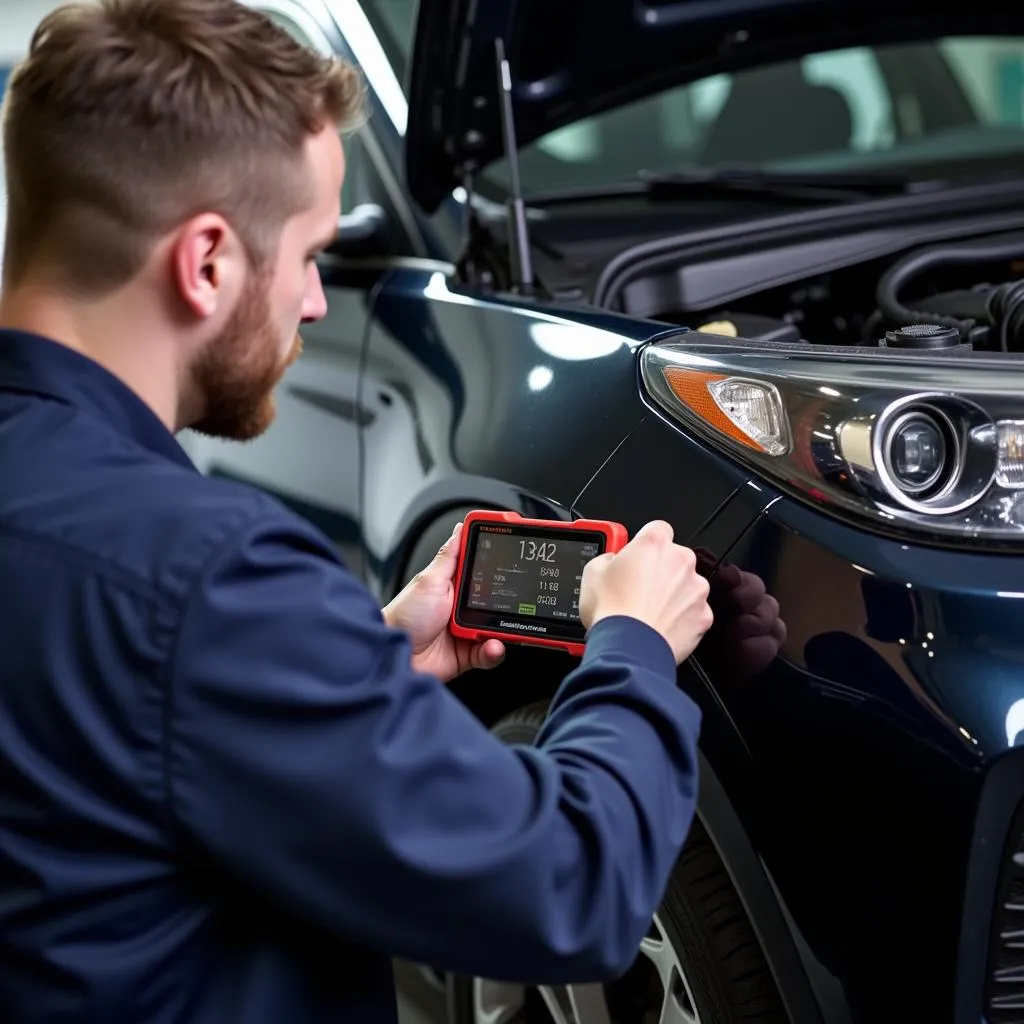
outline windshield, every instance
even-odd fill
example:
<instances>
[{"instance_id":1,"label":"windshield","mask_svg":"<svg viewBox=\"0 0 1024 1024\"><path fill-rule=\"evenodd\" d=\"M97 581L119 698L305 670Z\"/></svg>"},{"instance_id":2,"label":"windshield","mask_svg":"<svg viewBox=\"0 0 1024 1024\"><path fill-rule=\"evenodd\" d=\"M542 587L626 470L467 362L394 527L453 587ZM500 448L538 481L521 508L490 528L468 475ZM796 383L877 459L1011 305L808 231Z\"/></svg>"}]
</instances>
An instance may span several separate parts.
<instances>
[{"instance_id":1,"label":"windshield","mask_svg":"<svg viewBox=\"0 0 1024 1024\"><path fill-rule=\"evenodd\" d=\"M810 55L800 60L702 79L560 129L521 149L520 168L524 194L615 184L634 178L640 172L664 173L686 169L742 165L779 170L840 171L944 166L979 158L1009 158L1016 166L1024 152L1024 39L951 39L875 48L862 47ZM507 167L498 162L484 174L495 184L506 185Z\"/></svg>"},{"instance_id":2,"label":"windshield","mask_svg":"<svg viewBox=\"0 0 1024 1024\"><path fill-rule=\"evenodd\" d=\"M632 180L641 172L660 174L689 169L742 165L773 170L842 171L880 169L926 172L939 166L945 174L976 171L978 163L1017 168L1024 153L1024 37L951 37L904 44L843 49L809 55L799 60L705 78L567 126L521 148L519 158L524 195L606 186ZM401 80L405 80L414 26L416 0L363 0L367 13L382 38ZM503 160L488 167L481 178L504 189L508 169Z\"/></svg>"}]
</instances>

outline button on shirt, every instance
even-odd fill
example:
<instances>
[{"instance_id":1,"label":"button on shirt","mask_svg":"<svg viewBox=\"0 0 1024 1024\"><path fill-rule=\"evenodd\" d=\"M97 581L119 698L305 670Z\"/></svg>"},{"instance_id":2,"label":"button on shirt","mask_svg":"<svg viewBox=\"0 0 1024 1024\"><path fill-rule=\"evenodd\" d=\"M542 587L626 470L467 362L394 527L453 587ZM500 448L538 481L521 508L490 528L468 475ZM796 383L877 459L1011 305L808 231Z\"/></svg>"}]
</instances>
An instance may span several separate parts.
<instances>
[{"instance_id":1,"label":"button on shirt","mask_svg":"<svg viewBox=\"0 0 1024 1024\"><path fill-rule=\"evenodd\" d=\"M200 475L175 439L133 392L94 362L48 339L0 330L0 1017L37 1024L304 1024L395 1021L391 955L471 975L525 978L535 983L600 979L627 967L645 931L694 813L699 710L678 688L668 645L647 626L627 618L605 619L592 630L581 666L562 684L536 747L509 747L492 736L441 683L412 671L407 637L384 624L379 606L318 531L258 490Z\"/></svg>"}]
</instances>

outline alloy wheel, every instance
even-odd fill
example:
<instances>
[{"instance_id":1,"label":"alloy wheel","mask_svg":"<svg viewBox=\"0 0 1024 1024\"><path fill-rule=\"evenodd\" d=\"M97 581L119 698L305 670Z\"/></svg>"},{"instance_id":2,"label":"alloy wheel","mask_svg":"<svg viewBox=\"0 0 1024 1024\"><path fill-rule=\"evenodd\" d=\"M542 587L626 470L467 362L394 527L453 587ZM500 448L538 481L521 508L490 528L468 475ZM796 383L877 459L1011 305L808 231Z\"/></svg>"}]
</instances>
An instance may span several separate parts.
<instances>
[{"instance_id":1,"label":"alloy wheel","mask_svg":"<svg viewBox=\"0 0 1024 1024\"><path fill-rule=\"evenodd\" d=\"M476 978L473 983L473 1024L702 1024L691 989L673 946L656 916L634 963L623 976L608 984L528 987Z\"/></svg>"}]
</instances>

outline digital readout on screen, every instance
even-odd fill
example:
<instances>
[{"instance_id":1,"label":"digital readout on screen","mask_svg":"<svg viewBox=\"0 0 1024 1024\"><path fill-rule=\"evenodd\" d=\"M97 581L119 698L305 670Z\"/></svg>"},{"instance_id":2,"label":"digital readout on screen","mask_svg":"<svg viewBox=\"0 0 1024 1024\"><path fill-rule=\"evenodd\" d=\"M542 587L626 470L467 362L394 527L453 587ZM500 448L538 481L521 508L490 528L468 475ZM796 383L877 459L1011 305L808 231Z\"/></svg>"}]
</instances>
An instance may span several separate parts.
<instances>
[{"instance_id":1,"label":"digital readout on screen","mask_svg":"<svg viewBox=\"0 0 1024 1024\"><path fill-rule=\"evenodd\" d=\"M593 538L575 539L571 535L547 536L530 536L502 531L489 532L485 526L479 536L469 582L468 607L483 611L570 621L579 621L579 595L583 570L587 563L601 552L602 546Z\"/></svg>"}]
</instances>

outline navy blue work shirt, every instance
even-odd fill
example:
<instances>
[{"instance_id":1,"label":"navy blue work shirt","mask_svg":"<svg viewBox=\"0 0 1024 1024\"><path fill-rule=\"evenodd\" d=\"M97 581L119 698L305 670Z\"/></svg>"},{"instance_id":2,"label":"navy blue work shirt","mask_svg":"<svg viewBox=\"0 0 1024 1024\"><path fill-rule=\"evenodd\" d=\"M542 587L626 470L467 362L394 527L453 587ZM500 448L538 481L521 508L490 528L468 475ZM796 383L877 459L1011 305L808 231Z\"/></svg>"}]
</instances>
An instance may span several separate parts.
<instances>
[{"instance_id":1,"label":"navy blue work shirt","mask_svg":"<svg viewBox=\"0 0 1024 1024\"><path fill-rule=\"evenodd\" d=\"M664 639L635 619L609 619L593 628L581 666L563 683L536 748L507 746L492 736L442 684L411 670L407 637L385 626L379 606L320 533L261 492L200 474L149 408L99 365L47 339L0 331L0 1016L6 1022L98 1024L375 1024L396 1019L390 956L469 974L543 983L603 979L628 967L656 907L694 812L699 709L677 688L674 661Z\"/></svg>"}]
</instances>

